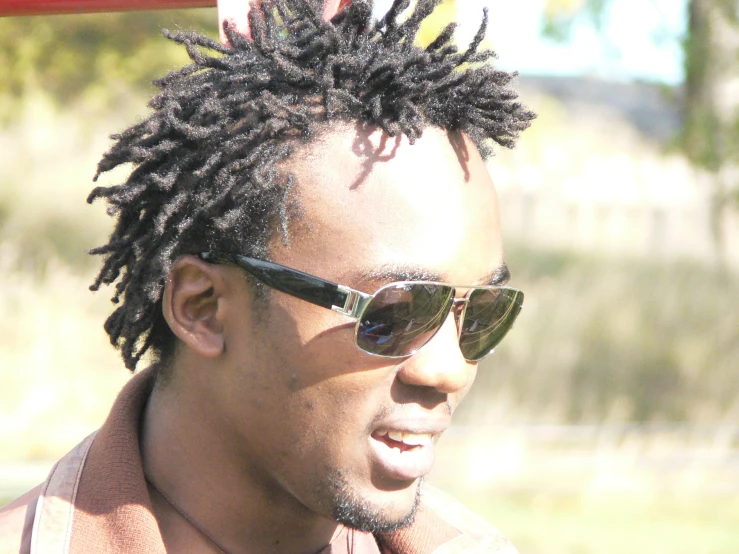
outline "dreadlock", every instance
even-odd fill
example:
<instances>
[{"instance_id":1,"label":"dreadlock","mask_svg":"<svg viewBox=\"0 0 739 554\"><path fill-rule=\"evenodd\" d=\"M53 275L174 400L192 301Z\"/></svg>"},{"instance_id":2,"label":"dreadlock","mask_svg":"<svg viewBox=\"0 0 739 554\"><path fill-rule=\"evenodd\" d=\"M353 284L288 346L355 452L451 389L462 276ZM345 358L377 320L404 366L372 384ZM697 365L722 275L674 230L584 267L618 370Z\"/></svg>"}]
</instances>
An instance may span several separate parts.
<instances>
[{"instance_id":1,"label":"dreadlock","mask_svg":"<svg viewBox=\"0 0 739 554\"><path fill-rule=\"evenodd\" d=\"M425 50L413 44L419 27L441 0L419 0L411 14L401 19L411 0L395 0L389 12L379 21L373 21L371 0L356 0L329 22L322 20L320 7L303 0L264 0L249 13L252 42L225 25L230 48L196 32L164 32L166 37L185 46L193 63L154 82L161 90L148 104L154 110L148 118L111 138L116 142L99 163L95 177L127 162L134 168L122 185L94 188L87 201L104 198L117 222L108 243L90 252L104 257L104 263L90 290L118 281L112 301L119 305L104 323L112 344L120 349L126 367L132 371L149 348L161 359L168 357L175 340L162 315L161 304L165 279L177 255L203 248L234 249L254 257L268 258L269 237L279 230L286 240L287 200L292 180L279 177L276 164L288 157L297 140L309 141L319 127L334 121L353 121L377 126L390 136L406 135L412 143L428 125L468 134L485 158L492 154L492 143L512 148L519 132L528 127L534 115L515 101L517 94L505 86L516 76L484 65L495 53L479 50L488 23L486 11L480 29L467 50L461 52L451 43L456 24L449 24Z\"/></svg>"}]
</instances>

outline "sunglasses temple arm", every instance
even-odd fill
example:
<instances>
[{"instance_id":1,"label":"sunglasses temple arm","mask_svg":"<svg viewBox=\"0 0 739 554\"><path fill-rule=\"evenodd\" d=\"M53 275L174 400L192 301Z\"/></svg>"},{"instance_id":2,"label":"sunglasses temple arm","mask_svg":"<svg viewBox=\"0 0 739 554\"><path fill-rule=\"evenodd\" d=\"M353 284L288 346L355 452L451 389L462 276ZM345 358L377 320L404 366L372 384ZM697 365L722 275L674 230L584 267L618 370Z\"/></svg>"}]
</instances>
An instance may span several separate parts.
<instances>
[{"instance_id":1,"label":"sunglasses temple arm","mask_svg":"<svg viewBox=\"0 0 739 554\"><path fill-rule=\"evenodd\" d=\"M231 263L235 264L265 284L272 288L322 307L351 315L346 309L360 303L364 294L344 286L274 263L238 255L223 255L211 252L207 252L200 255L203 260L214 263Z\"/></svg>"}]
</instances>

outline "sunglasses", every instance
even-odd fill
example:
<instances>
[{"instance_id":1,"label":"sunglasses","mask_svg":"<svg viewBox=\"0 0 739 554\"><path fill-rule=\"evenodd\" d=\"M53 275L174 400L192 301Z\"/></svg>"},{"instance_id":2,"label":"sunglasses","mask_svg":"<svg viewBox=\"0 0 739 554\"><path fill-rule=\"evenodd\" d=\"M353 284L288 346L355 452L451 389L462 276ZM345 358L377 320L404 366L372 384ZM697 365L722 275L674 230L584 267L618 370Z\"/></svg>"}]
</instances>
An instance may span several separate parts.
<instances>
[{"instance_id":1,"label":"sunglasses","mask_svg":"<svg viewBox=\"0 0 739 554\"><path fill-rule=\"evenodd\" d=\"M475 363L490 354L512 327L522 307L524 295L520 290L504 286L462 287L469 290L464 297L456 298L456 286L437 282L415 281L393 282L382 287L370 295L285 266L236 254L206 252L199 255L202 260L211 263L236 265L270 287L290 295L356 319L355 341L358 348L372 355L394 358L411 356L432 339L453 309L458 323L459 346L465 359Z\"/></svg>"}]
</instances>

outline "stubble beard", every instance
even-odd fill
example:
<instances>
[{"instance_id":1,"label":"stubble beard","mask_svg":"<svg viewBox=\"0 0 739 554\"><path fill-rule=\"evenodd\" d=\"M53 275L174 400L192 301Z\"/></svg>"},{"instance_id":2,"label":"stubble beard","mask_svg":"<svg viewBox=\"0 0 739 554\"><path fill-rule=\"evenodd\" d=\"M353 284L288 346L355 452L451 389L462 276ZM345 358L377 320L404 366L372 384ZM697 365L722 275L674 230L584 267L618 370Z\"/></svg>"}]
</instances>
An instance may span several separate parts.
<instances>
[{"instance_id":1,"label":"stubble beard","mask_svg":"<svg viewBox=\"0 0 739 554\"><path fill-rule=\"evenodd\" d=\"M398 518L389 518L383 506L372 504L361 497L348 481L342 472L336 472L330 479L329 486L332 493L333 518L339 523L349 528L375 535L387 534L396 531L409 525L413 522L420 503L421 479L417 484L413 503L408 513Z\"/></svg>"}]
</instances>

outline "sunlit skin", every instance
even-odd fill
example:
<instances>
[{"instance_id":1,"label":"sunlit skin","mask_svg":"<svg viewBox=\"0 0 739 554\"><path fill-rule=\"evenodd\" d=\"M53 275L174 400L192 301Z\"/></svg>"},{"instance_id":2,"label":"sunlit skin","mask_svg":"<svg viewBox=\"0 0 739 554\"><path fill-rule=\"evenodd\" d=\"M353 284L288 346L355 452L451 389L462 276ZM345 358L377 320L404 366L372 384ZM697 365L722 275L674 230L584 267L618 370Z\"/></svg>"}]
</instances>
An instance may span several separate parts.
<instances>
[{"instance_id":1,"label":"sunlit skin","mask_svg":"<svg viewBox=\"0 0 739 554\"><path fill-rule=\"evenodd\" d=\"M412 357L394 359L370 356L354 345L354 320L274 290L266 303L254 297L255 291L242 270L232 266L208 264L190 255L177 260L165 288L164 315L179 340L171 383L154 391L148 406L143 427L142 451L146 471L177 503L233 553L313 553L330 542L339 527L333 518L331 475L341 474L350 492L393 522L411 512L419 479L398 479L384 471L372 456L372 433L387 427L424 426L440 432L450 424L451 414L474 382L477 364L466 362L459 351L455 318L451 314L435 337ZM472 285L489 284L503 264L498 205L494 186L474 145L466 138L430 128L411 146L407 138L389 138L377 130L362 131L348 124L323 135L295 154L282 169L296 178L295 198L303 215L293 219L288 246L276 235L272 245L273 261L370 293L389 281L416 277ZM151 491L155 511L169 552L215 552L214 547Z\"/></svg>"},{"instance_id":2,"label":"sunlit skin","mask_svg":"<svg viewBox=\"0 0 739 554\"><path fill-rule=\"evenodd\" d=\"M218 0L217 4L218 8L218 24L220 39L222 43L228 45L228 41L223 30L223 26L226 21L238 32L250 38L251 34L249 27L249 21L248 17L253 2L242 0ZM349 2L346 0L324 0L323 18L329 20Z\"/></svg>"}]
</instances>

